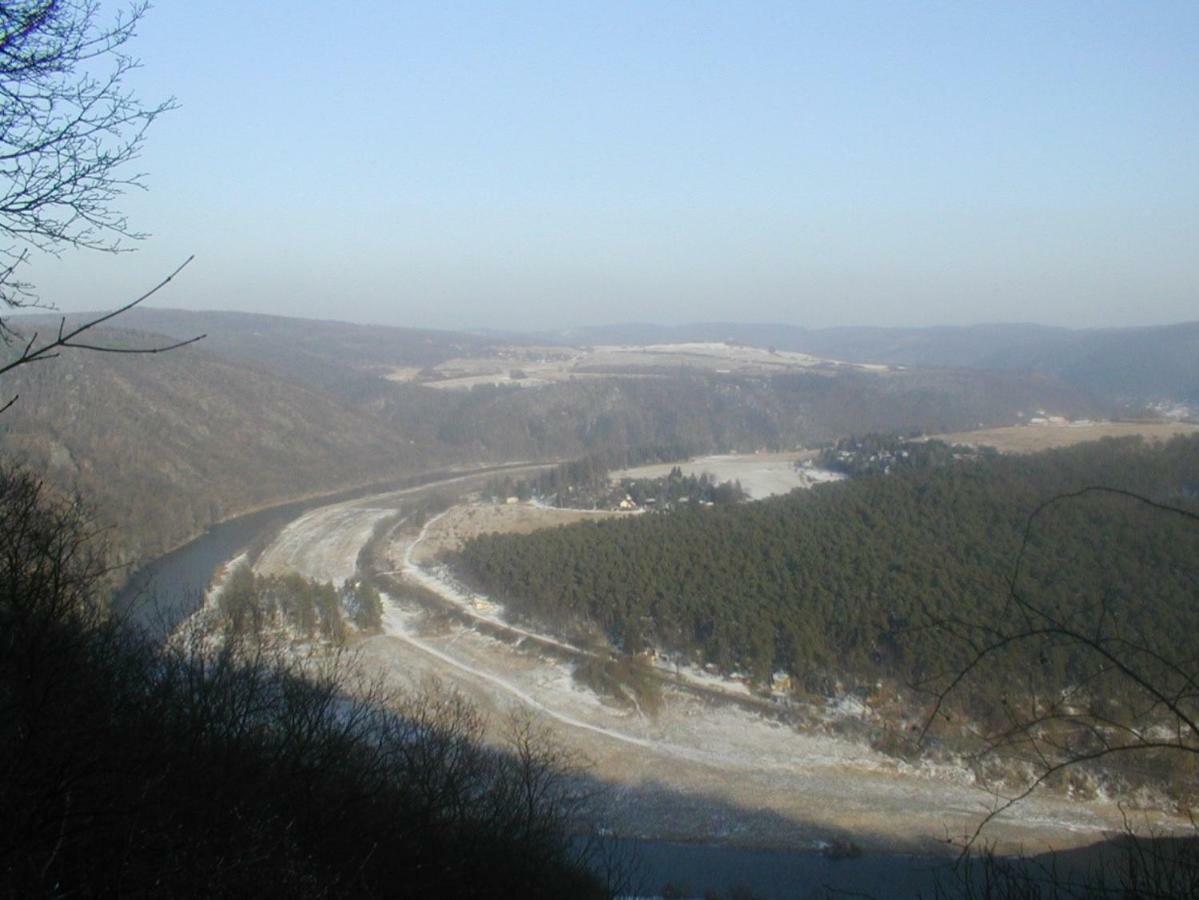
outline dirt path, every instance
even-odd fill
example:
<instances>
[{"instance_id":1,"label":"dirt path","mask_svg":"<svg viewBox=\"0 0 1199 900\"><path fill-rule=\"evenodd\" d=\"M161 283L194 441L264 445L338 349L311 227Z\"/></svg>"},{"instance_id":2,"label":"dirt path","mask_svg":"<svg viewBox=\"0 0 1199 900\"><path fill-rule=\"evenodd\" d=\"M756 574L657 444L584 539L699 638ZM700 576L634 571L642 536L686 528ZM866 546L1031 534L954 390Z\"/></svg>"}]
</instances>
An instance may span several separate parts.
<instances>
[{"instance_id":1,"label":"dirt path","mask_svg":"<svg viewBox=\"0 0 1199 900\"><path fill-rule=\"evenodd\" d=\"M994 798L957 771L905 766L853 741L826 734L799 734L775 722L736 709L706 704L689 695L668 691L655 718L609 705L573 680L569 665L540 657L461 626L430 626L423 612L389 598L384 635L367 640L361 648L365 665L409 686L431 676L460 688L500 723L507 711L521 706L535 710L565 745L592 762L595 776L617 787L605 824L622 834L692 841L725 841L764 846L807 847L836 834L853 833L859 842L879 848L930 851L947 835L961 836L970 831L990 808ZM1090 842L1118 824L1117 811L1038 798L998 821L987 834L1009 845L1056 846Z\"/></svg>"}]
</instances>

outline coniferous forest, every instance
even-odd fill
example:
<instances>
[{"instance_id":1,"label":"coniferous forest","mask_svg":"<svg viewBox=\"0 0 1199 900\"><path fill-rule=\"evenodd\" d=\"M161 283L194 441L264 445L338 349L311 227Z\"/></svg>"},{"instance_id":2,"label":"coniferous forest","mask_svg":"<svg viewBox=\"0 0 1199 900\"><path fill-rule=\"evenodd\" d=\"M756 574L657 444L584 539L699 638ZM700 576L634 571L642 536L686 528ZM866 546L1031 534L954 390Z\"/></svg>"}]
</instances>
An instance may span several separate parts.
<instances>
[{"instance_id":1,"label":"coniferous forest","mask_svg":"<svg viewBox=\"0 0 1199 900\"><path fill-rule=\"evenodd\" d=\"M1017 559L1016 589L1043 607L1085 621L1097 614L1172 659L1194 657L1199 617L1194 601L1199 575L1199 532L1188 522L1128 496L1108 492L1062 497L1091 485L1122 489L1162 503L1192 509L1199 507L1199 437L1150 446L1138 439L1110 440L1023 457L984 456L854 479L751 504L683 510L567 526L530 535L484 535L468 543L452 561L469 581L498 597L517 616L566 628L585 622L601 626L616 644L632 654L654 646L767 682L773 671L786 670L802 690L821 692L888 679L912 685L964 664L969 647L945 640L944 622L1003 623ZM1064 648L1036 659L1039 684L1063 686L1085 677L1083 656ZM1025 661L1013 655L990 683L1024 672ZM1063 497L1029 523L1039 504Z\"/></svg>"}]
</instances>

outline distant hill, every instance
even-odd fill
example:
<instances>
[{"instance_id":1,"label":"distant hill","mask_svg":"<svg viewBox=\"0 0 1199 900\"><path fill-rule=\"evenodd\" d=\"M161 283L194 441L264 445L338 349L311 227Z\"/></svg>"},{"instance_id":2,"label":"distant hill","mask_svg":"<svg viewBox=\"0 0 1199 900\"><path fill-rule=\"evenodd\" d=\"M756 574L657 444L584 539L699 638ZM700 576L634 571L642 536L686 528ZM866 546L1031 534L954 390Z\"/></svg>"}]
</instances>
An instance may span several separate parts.
<instances>
[{"instance_id":1,"label":"distant hill","mask_svg":"<svg viewBox=\"0 0 1199 900\"><path fill-rule=\"evenodd\" d=\"M846 369L743 375L678 367L615 372L531 387L480 384L468 390L443 390L384 377L398 367L410 370L466 355L502 358L504 344L491 337L240 314L143 310L93 335L96 344L143 346L168 339L208 334L198 345L154 357L73 353L8 374L0 385L6 395L20 393L20 402L0 417L0 454L29 464L62 489L78 491L97 505L126 559L153 555L197 533L214 521L261 506L458 464L575 458L596 453L676 457L694 453L795 447L871 431L939 432L1016 423L1039 407L1062 415L1096 417L1110 412L1090 395L1052 376L967 369L910 369L880 373ZM25 330L36 320L18 319Z\"/></svg>"},{"instance_id":2,"label":"distant hill","mask_svg":"<svg viewBox=\"0 0 1199 900\"><path fill-rule=\"evenodd\" d=\"M70 352L58 359L20 368L4 378L5 394L18 393L21 399L0 418L0 448L6 458L26 462L61 487L77 490L100 509L103 522L116 525L125 557L160 552L222 517L263 504L374 480L419 467L424 461L392 429L308 386L216 356L196 346L153 357ZM146 345L156 337L106 328L93 336L111 345Z\"/></svg>"},{"instance_id":3,"label":"distant hill","mask_svg":"<svg viewBox=\"0 0 1199 900\"><path fill-rule=\"evenodd\" d=\"M356 324L342 322L224 311L212 312L149 308L138 308L121 317L120 326L183 339L199 334L207 334L203 347L206 352L256 366L322 388L341 388L366 376L372 378L398 367L425 367L459 356L480 352L495 342L465 333Z\"/></svg>"},{"instance_id":4,"label":"distant hill","mask_svg":"<svg viewBox=\"0 0 1199 900\"><path fill-rule=\"evenodd\" d=\"M693 340L731 340L852 362L922 367L951 367L1036 372L1054 375L1077 387L1113 399L1138 402L1171 400L1199 404L1199 321L1158 327L1078 330L1026 324L1000 324L963 327L806 329L783 324L697 323L674 326L636 324L591 327L556 333L553 338L570 343L633 343Z\"/></svg>"},{"instance_id":5,"label":"distant hill","mask_svg":"<svg viewBox=\"0 0 1199 900\"><path fill-rule=\"evenodd\" d=\"M339 390L395 368L432 366L452 358L480 354L507 343L636 344L693 341L733 341L849 362L927 368L961 368L1047 374L1106 400L1137 404L1164 400L1199 405L1199 322L1141 328L1073 329L1027 324L995 324L960 327L893 328L856 327L815 329L772 323L694 323L673 326L633 323L534 334L506 333L477 334L344 323L231 312L198 312L149 308L133 310L121 325L179 338L207 333L207 351L260 366L311 384Z\"/></svg>"}]
</instances>

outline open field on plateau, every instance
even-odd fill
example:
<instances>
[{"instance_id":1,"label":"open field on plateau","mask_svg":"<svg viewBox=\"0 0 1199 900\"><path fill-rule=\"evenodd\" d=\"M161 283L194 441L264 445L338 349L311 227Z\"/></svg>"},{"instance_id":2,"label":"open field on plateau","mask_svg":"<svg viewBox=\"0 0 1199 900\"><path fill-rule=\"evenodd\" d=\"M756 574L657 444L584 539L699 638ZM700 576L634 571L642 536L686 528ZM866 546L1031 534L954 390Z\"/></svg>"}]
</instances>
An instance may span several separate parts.
<instances>
[{"instance_id":1,"label":"open field on plateau","mask_svg":"<svg viewBox=\"0 0 1199 900\"><path fill-rule=\"evenodd\" d=\"M950 443L977 446L990 446L1003 453L1029 453L1113 437L1141 436L1150 441L1163 441L1177 435L1186 435L1199 432L1199 425L1180 422L1052 422L1047 422L935 435L931 437Z\"/></svg>"},{"instance_id":2,"label":"open field on plateau","mask_svg":"<svg viewBox=\"0 0 1199 900\"><path fill-rule=\"evenodd\" d=\"M845 363L802 353L766 349L730 342L684 342L665 344L596 346L591 347L539 346L502 346L482 356L454 358L424 369L409 367L394 368L387 377L392 381L417 383L434 388L465 390L480 384L533 386L574 379L630 375L677 374L681 368L717 374L762 375L803 370L829 371L843 368L886 372L887 366Z\"/></svg>"}]
</instances>

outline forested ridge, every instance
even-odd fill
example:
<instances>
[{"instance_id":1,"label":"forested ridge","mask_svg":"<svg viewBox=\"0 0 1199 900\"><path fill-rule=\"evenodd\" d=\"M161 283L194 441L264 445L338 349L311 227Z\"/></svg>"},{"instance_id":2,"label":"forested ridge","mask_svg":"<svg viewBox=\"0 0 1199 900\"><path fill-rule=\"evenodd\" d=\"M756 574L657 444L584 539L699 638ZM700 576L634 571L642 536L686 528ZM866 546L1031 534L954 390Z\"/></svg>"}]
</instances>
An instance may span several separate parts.
<instances>
[{"instance_id":1,"label":"forested ridge","mask_svg":"<svg viewBox=\"0 0 1199 900\"><path fill-rule=\"evenodd\" d=\"M486 535L470 541L452 561L467 579L504 602L514 615L568 627L582 619L597 624L630 653L653 645L753 675L760 683L782 668L810 691L829 691L837 680L854 686L890 677L908 685L960 664L966 652L928 624L953 617L981 621L1001 614L1028 517L1044 500L1091 485L1107 485L1192 509L1199 508L1199 438L1189 436L1154 447L1136 439L1110 440L1024 457L992 457L851 480L752 504L686 510L568 526L529 535ZM1199 580L1199 529L1180 517L1171 517L1126 497L1100 493L1056 505L1036 520L1021 570L1020 589L1043 604L1084 618L1100 606L1129 632L1176 658L1193 658L1199 615L1194 601ZM1062 684L1081 677L1079 658L1065 652L1036 662L1045 682Z\"/></svg>"},{"instance_id":2,"label":"forested ridge","mask_svg":"<svg viewBox=\"0 0 1199 900\"><path fill-rule=\"evenodd\" d=\"M66 354L51 368L25 367L8 375L9 390L23 398L0 421L0 452L40 472L59 489L91 498L101 519L118 527L114 548L123 561L145 560L185 541L212 523L257 507L456 465L523 460L557 460L595 455L614 458L658 448L676 448L676 455L808 445L870 430L942 431L1016 422L1021 411L1044 406L1079 416L1102 412L1086 396L1057 384L1017 375L947 372L796 374L769 377L713 376L685 370L658 377L591 379L535 387L481 386L465 392L390 382L379 373L403 362L417 366L470 345L470 336L441 335L432 343L396 328L366 341L368 329L271 317L250 317L245 335L226 325L213 341L165 355L150 367L128 356ZM131 348L161 344L170 338L105 326L94 337L108 347ZM220 320L184 317L173 332L195 334ZM328 378L299 378L295 370L327 367ZM0 359L17 351L0 346Z\"/></svg>"}]
</instances>

